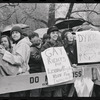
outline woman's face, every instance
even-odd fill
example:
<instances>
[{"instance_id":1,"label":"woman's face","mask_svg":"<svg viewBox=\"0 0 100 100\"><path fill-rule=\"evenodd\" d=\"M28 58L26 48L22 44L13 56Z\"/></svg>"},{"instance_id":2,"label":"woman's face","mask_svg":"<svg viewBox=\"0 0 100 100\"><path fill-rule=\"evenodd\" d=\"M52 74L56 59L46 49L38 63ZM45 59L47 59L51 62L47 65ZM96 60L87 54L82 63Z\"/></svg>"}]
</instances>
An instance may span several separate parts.
<instances>
[{"instance_id":1,"label":"woman's face","mask_svg":"<svg viewBox=\"0 0 100 100\"><path fill-rule=\"evenodd\" d=\"M9 43L7 37L3 37L1 40L1 46L2 44L5 48L5 49L9 48Z\"/></svg>"},{"instance_id":2,"label":"woman's face","mask_svg":"<svg viewBox=\"0 0 100 100\"><path fill-rule=\"evenodd\" d=\"M58 38L58 31L54 31L50 33L50 38L56 41Z\"/></svg>"},{"instance_id":3,"label":"woman's face","mask_svg":"<svg viewBox=\"0 0 100 100\"><path fill-rule=\"evenodd\" d=\"M72 33L71 32L67 32L66 36L67 36L69 42L73 42L74 38Z\"/></svg>"},{"instance_id":4,"label":"woman's face","mask_svg":"<svg viewBox=\"0 0 100 100\"><path fill-rule=\"evenodd\" d=\"M21 38L21 34L17 31L13 31L12 36L13 40L17 41L18 40Z\"/></svg>"}]
</instances>

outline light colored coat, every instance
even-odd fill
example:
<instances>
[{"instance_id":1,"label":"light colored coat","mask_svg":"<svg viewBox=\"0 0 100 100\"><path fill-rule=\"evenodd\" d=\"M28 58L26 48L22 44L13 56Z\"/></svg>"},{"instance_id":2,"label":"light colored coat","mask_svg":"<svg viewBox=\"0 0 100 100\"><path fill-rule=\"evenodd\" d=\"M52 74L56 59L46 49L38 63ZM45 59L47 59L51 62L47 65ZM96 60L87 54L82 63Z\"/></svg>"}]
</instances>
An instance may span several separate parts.
<instances>
[{"instance_id":1,"label":"light colored coat","mask_svg":"<svg viewBox=\"0 0 100 100\"><path fill-rule=\"evenodd\" d=\"M24 38L17 43L17 44L13 46L13 50L12 53L11 53L7 51L4 53L3 60L7 61L8 62L17 67L19 67L19 72L17 73L21 73L29 71L29 65L28 64L30 56L30 47L32 44L29 39L30 38L26 37Z\"/></svg>"}]
</instances>

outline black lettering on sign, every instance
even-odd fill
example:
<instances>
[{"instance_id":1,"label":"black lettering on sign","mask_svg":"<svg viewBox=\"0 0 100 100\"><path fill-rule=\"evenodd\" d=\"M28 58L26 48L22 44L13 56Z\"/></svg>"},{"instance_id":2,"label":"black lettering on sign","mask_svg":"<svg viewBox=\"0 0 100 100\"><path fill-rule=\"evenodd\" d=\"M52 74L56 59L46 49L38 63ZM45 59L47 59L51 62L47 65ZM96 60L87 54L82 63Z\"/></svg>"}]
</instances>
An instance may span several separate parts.
<instances>
[{"instance_id":1,"label":"black lettering on sign","mask_svg":"<svg viewBox=\"0 0 100 100\"><path fill-rule=\"evenodd\" d=\"M38 83L39 81L39 77L37 75L35 78L35 83Z\"/></svg>"},{"instance_id":2,"label":"black lettering on sign","mask_svg":"<svg viewBox=\"0 0 100 100\"><path fill-rule=\"evenodd\" d=\"M75 72L75 77L78 77L78 72Z\"/></svg>"},{"instance_id":3,"label":"black lettering on sign","mask_svg":"<svg viewBox=\"0 0 100 100\"><path fill-rule=\"evenodd\" d=\"M81 77L82 75L82 71L78 71L76 72L77 71L73 72L73 77Z\"/></svg>"},{"instance_id":4,"label":"black lettering on sign","mask_svg":"<svg viewBox=\"0 0 100 100\"><path fill-rule=\"evenodd\" d=\"M30 77L30 81L31 85L33 83L38 83L39 81L39 77L37 76L35 77Z\"/></svg>"},{"instance_id":5,"label":"black lettering on sign","mask_svg":"<svg viewBox=\"0 0 100 100\"><path fill-rule=\"evenodd\" d=\"M30 77L30 83L34 83L34 77Z\"/></svg>"},{"instance_id":6,"label":"black lettering on sign","mask_svg":"<svg viewBox=\"0 0 100 100\"><path fill-rule=\"evenodd\" d=\"M79 71L79 77L83 76L82 75L82 71Z\"/></svg>"}]
</instances>

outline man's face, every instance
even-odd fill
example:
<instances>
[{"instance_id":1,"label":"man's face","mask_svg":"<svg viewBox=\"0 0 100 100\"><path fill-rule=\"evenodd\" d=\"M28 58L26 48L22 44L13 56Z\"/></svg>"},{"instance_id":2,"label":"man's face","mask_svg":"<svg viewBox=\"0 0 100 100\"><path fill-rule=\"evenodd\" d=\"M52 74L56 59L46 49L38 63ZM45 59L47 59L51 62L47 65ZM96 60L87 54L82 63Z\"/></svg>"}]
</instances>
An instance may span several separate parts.
<instances>
[{"instance_id":1,"label":"man's face","mask_svg":"<svg viewBox=\"0 0 100 100\"><path fill-rule=\"evenodd\" d=\"M34 37L30 39L32 40L30 40L32 44L37 46L37 45L41 44L39 43L41 42L39 37L37 36Z\"/></svg>"}]
</instances>

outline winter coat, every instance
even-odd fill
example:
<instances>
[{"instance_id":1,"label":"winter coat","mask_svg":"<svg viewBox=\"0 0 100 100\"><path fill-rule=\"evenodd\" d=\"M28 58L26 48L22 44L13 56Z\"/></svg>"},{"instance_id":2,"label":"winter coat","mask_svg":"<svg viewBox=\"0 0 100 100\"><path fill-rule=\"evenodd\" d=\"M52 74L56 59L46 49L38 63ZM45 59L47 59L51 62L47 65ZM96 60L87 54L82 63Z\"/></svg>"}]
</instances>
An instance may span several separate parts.
<instances>
[{"instance_id":1,"label":"winter coat","mask_svg":"<svg viewBox=\"0 0 100 100\"><path fill-rule=\"evenodd\" d=\"M32 46L31 45L31 50L29 62L30 70L30 71L28 72L33 73L41 72L41 63L42 59L41 58L40 49L36 47Z\"/></svg>"},{"instance_id":2,"label":"winter coat","mask_svg":"<svg viewBox=\"0 0 100 100\"><path fill-rule=\"evenodd\" d=\"M66 48L65 46L65 49L68 55L69 59L72 65L73 64L77 64L77 53L76 42L72 44L68 44Z\"/></svg>"},{"instance_id":3,"label":"winter coat","mask_svg":"<svg viewBox=\"0 0 100 100\"><path fill-rule=\"evenodd\" d=\"M7 51L5 52L3 56L3 60L7 61L8 62L14 66L20 67L19 68L19 73L24 73L28 71L29 71L29 65L28 65L30 54L30 47L32 44L29 39L30 38L26 37L22 39L21 39L18 43L13 46L13 50L12 53L11 53Z\"/></svg>"}]
</instances>

